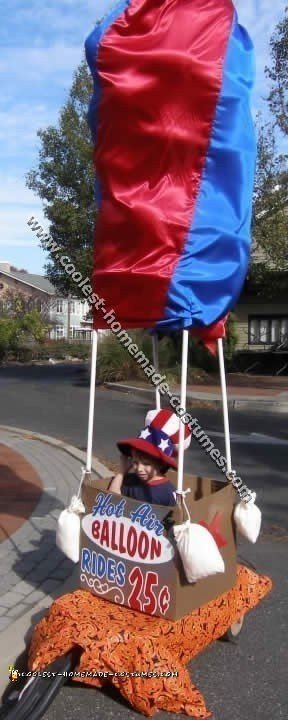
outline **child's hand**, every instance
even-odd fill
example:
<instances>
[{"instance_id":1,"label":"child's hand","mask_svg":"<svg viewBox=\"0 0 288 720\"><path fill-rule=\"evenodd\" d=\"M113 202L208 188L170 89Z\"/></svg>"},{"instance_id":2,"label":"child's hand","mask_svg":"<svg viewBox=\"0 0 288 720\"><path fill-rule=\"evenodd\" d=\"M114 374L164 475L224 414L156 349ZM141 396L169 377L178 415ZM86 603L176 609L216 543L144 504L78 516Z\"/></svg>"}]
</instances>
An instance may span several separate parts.
<instances>
[{"instance_id":1,"label":"child's hand","mask_svg":"<svg viewBox=\"0 0 288 720\"><path fill-rule=\"evenodd\" d=\"M108 489L115 493L120 494L124 476L132 468L133 464L132 458L121 453L120 458L120 466L119 473L114 477L109 485Z\"/></svg>"},{"instance_id":2,"label":"child's hand","mask_svg":"<svg viewBox=\"0 0 288 720\"><path fill-rule=\"evenodd\" d=\"M132 458L123 454L121 454L120 457L120 473L122 473L124 475L130 471L133 465L133 463Z\"/></svg>"}]
</instances>

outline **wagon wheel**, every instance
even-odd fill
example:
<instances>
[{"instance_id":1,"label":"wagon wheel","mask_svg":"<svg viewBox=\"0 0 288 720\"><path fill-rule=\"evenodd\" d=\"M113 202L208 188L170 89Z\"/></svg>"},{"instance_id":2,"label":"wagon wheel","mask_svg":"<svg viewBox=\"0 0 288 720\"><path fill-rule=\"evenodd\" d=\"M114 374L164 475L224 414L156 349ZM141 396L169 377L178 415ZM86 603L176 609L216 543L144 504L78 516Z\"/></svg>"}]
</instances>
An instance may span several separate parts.
<instances>
[{"instance_id":1,"label":"wagon wheel","mask_svg":"<svg viewBox=\"0 0 288 720\"><path fill-rule=\"evenodd\" d=\"M55 674L50 677L44 677L39 675L29 677L23 687L19 690L13 688L8 695L6 700L0 711L0 720L40 720L62 686L66 683L68 678L64 674L73 670L77 663L77 658L75 652L73 651L59 658L47 666L44 670Z\"/></svg>"},{"instance_id":2,"label":"wagon wheel","mask_svg":"<svg viewBox=\"0 0 288 720\"><path fill-rule=\"evenodd\" d=\"M244 622L244 615L242 615L236 622L232 624L225 634L223 635L221 639L227 642L231 642L235 644L237 644L239 639L240 634L242 630Z\"/></svg>"}]
</instances>

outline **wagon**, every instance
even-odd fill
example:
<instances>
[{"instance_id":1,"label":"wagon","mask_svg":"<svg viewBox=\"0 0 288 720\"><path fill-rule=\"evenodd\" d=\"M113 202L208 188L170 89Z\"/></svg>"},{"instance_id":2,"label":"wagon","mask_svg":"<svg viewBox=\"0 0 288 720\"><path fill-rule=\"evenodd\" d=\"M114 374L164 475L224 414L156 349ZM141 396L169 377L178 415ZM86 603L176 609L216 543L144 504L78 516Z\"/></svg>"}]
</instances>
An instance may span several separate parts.
<instances>
[{"instance_id":1,"label":"wagon","mask_svg":"<svg viewBox=\"0 0 288 720\"><path fill-rule=\"evenodd\" d=\"M111 681L135 708L147 715L159 708L184 712L193 716L201 709L203 718L206 712L204 700L190 683L185 664L198 652L217 638L236 643L243 627L244 616L268 591L271 582L242 566L236 566L236 533L233 513L237 495L231 482L180 473L172 471L171 480L179 486L180 475L181 490L175 506L159 506L121 497L109 491L110 478L97 479L91 470L97 335L94 330L92 352L87 462L85 473L81 481L81 495L85 510L81 524L79 575L79 589L55 601L46 617L35 627L29 653L29 668L31 676L22 687L12 688L1 711L0 717L10 720L36 720L42 716L63 683L72 680L100 687ZM225 564L225 571L192 583L187 582L180 557L173 539L173 528L183 521L183 497L189 487L185 501L194 522L204 525L214 535ZM230 457L229 429L225 377L221 371L223 405L226 433L226 455ZM183 343L182 402L185 408L185 346L187 342L184 331ZM156 683L166 686L164 702L161 692L155 693ZM219 340L220 364L223 370L222 340ZM140 646L146 650L138 669ZM184 439L180 429L180 457ZM160 398L156 391L155 403L159 406ZM180 677L179 685L175 686L174 676ZM153 682L154 695L148 685ZM71 617L75 630L71 633ZM127 690L126 681L133 684ZM171 687L166 685L171 676Z\"/></svg>"},{"instance_id":2,"label":"wagon","mask_svg":"<svg viewBox=\"0 0 288 720\"><path fill-rule=\"evenodd\" d=\"M65 672L45 680L37 674L3 709L9 720L40 718L59 686L74 671L72 680L100 687L110 682L135 709L149 716L159 709L205 718L209 716L202 694L191 684L185 664L208 644L221 637L236 641L241 631L245 614L270 590L270 581L236 562L236 538L234 518L237 485L232 467L223 349L224 321L239 295L245 279L249 257L251 209L256 144L248 99L254 75L253 46L245 30L239 25L231 0L164 0L160 3L149 0L115 0L111 10L86 41L86 56L93 76L94 92L88 115L95 143L96 193L100 207L95 244L92 284L82 289L93 308L93 331L86 469L79 489L84 505L80 541L79 589L57 599L34 630L28 658L29 671ZM154 353L154 371L159 371L157 350L159 333L182 332L181 395L177 412L180 422L175 508L126 500L109 492L108 479L97 480L92 474L92 448L98 330L109 327L115 335L121 329L144 328L151 330ZM184 445L189 331L218 348L225 443L225 480L184 475ZM185 512L215 538L225 571L188 583L173 531L185 518ZM155 387L155 407L160 409L161 391ZM173 397L166 386L166 400Z\"/></svg>"}]
</instances>

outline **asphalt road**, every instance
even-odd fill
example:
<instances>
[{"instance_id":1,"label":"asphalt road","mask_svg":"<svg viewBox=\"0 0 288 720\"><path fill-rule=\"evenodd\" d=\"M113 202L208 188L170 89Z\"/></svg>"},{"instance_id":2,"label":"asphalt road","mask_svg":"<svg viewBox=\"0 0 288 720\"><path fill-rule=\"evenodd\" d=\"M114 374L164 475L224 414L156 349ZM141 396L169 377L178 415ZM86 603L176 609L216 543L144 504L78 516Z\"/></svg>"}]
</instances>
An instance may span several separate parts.
<instances>
[{"instance_id":1,"label":"asphalt road","mask_svg":"<svg viewBox=\"0 0 288 720\"><path fill-rule=\"evenodd\" d=\"M0 368L0 423L43 433L66 441L86 451L89 389L87 375L83 366L56 365L47 367ZM288 500L287 477L288 453L288 425L286 415L254 414L250 411L231 411L230 420L232 439L232 462L237 473L248 486L257 492L257 499L264 513L265 527L277 525L281 528L288 528ZM136 434L142 428L147 410L151 408L151 401L98 387L96 393L93 453L103 461L117 462L119 455L116 445L116 440ZM207 474L213 477L222 477L221 472L194 439L185 457L185 469L196 474ZM220 411L198 410L194 413L202 427L217 447L225 454L222 419Z\"/></svg>"},{"instance_id":2,"label":"asphalt road","mask_svg":"<svg viewBox=\"0 0 288 720\"><path fill-rule=\"evenodd\" d=\"M288 491L287 487L288 443L287 417L282 415L264 415L238 411L231 414L232 450L233 465L246 484L257 491L257 501L263 512L263 534L255 547L243 542L239 548L239 557L273 578L274 590L246 619L238 646L217 642L195 659L190 666L192 679L203 693L215 720L288 720L287 668L288 664L287 633L288 611L287 551L288 547ZM61 438L82 449L86 447L89 389L86 377L79 366L54 366L45 368L0 368L0 424L11 425ZM151 405L148 401L97 387L95 411L94 454L104 460L117 461L116 441L141 429L146 411ZM58 720L62 716L68 720L106 717L136 719L139 715L122 703L116 695L71 685L63 688L42 720ZM217 469L195 440L186 455L186 470L217 477ZM219 449L224 452L224 443L220 413L204 410L197 410L198 421ZM158 713L159 720L185 717Z\"/></svg>"}]
</instances>

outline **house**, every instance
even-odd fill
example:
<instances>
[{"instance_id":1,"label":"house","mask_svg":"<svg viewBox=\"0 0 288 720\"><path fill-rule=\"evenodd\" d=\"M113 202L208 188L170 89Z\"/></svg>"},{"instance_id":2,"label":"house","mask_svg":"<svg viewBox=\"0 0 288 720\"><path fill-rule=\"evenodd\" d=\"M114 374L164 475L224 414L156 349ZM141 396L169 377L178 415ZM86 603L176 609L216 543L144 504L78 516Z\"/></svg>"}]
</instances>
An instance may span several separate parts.
<instances>
[{"instance_id":1,"label":"house","mask_svg":"<svg viewBox=\"0 0 288 720\"><path fill-rule=\"evenodd\" d=\"M73 298L69 299L59 296L53 285L43 276L36 274L31 274L23 270L15 270L13 266L8 262L4 261L0 261L0 300L6 296L8 291L16 294L20 294L28 300L33 301L33 307L37 307L52 325L50 336L51 339L79 339L89 341L91 338L92 330L85 321L89 308L87 301Z\"/></svg>"},{"instance_id":2,"label":"house","mask_svg":"<svg viewBox=\"0 0 288 720\"><path fill-rule=\"evenodd\" d=\"M260 351L265 351L276 345L280 345L288 340L288 298L280 297L269 301L264 297L253 292L253 288L249 288L249 283L247 283L235 309L239 337L237 349Z\"/></svg>"},{"instance_id":3,"label":"house","mask_svg":"<svg viewBox=\"0 0 288 720\"><path fill-rule=\"evenodd\" d=\"M239 336L237 350L266 351L273 347L280 346L288 342L288 296L287 291L281 291L281 281L279 284L279 289L272 298L267 299L265 291L255 287L248 275L243 290L235 310ZM253 263L267 263L267 258L263 250L253 247L252 254ZM288 269L283 271L274 276L274 285L276 276L280 280L287 276ZM276 270L270 260L268 265L272 274Z\"/></svg>"}]
</instances>

